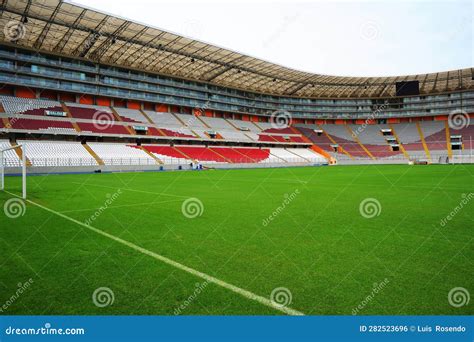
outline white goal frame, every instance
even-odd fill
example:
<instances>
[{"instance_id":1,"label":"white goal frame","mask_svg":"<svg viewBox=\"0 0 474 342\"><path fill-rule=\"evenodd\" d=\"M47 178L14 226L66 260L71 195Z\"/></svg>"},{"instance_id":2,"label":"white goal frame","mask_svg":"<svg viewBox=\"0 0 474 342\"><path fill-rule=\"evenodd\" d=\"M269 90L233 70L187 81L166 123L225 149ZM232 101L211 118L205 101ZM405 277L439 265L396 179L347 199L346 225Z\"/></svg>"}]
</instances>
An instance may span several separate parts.
<instances>
[{"instance_id":1,"label":"white goal frame","mask_svg":"<svg viewBox=\"0 0 474 342\"><path fill-rule=\"evenodd\" d=\"M22 150L22 159L21 163L22 171L22 198L26 200L26 153L25 148L22 144L18 145L7 148L0 150L0 190L3 191L5 186L4 178L5 174L5 163L4 152L11 150L16 150L14 149L21 148Z\"/></svg>"}]
</instances>

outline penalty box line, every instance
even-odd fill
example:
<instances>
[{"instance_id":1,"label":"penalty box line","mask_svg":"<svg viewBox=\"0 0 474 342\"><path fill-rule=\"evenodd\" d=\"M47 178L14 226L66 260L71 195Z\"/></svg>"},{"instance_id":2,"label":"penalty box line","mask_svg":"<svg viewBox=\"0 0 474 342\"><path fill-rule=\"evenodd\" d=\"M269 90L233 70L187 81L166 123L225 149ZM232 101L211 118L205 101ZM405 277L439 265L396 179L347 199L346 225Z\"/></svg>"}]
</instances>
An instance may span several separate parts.
<instances>
[{"instance_id":1,"label":"penalty box line","mask_svg":"<svg viewBox=\"0 0 474 342\"><path fill-rule=\"evenodd\" d=\"M171 266L181 270L219 286L229 290L245 298L256 302L289 315L305 315L302 312L285 306L280 305L267 298L258 295L207 274L199 271L144 248L94 227L86 224L68 216L27 199L25 201L53 214L76 224L119 243ZM8 191L4 191L18 198L22 197Z\"/></svg>"}]
</instances>

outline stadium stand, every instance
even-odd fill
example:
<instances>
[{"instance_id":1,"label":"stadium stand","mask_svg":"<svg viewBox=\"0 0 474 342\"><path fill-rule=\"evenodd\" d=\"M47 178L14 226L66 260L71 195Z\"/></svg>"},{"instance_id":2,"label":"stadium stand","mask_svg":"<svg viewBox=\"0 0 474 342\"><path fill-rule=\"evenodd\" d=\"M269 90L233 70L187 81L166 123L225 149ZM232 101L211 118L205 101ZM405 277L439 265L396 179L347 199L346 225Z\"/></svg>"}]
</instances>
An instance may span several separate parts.
<instances>
[{"instance_id":1,"label":"stadium stand","mask_svg":"<svg viewBox=\"0 0 474 342\"><path fill-rule=\"evenodd\" d=\"M19 140L18 143L24 145L27 156L33 166L80 166L97 165L96 161L81 144L76 142L56 141L44 141L40 140L36 141L30 140Z\"/></svg>"},{"instance_id":2,"label":"stadium stand","mask_svg":"<svg viewBox=\"0 0 474 342\"><path fill-rule=\"evenodd\" d=\"M152 165L156 163L154 159L141 149L131 147L125 144L115 143L101 143L89 142L88 144L90 147L99 157L104 163L106 165L137 165L150 164Z\"/></svg>"},{"instance_id":3,"label":"stadium stand","mask_svg":"<svg viewBox=\"0 0 474 342\"><path fill-rule=\"evenodd\" d=\"M20 166L20 161L18 156L14 150L8 150L4 152L4 158L5 166L10 167L16 167ZM0 139L0 149L6 149L12 147L12 146L9 140Z\"/></svg>"}]
</instances>

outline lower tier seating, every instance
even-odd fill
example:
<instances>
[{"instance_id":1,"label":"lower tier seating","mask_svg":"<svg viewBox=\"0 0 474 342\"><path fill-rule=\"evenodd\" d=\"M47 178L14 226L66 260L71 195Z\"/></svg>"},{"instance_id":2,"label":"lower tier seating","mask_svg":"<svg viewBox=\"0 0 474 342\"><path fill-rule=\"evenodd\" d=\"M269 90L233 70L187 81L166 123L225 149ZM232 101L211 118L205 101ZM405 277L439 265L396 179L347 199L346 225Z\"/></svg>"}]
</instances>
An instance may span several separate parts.
<instances>
[{"instance_id":1,"label":"lower tier seating","mask_svg":"<svg viewBox=\"0 0 474 342\"><path fill-rule=\"evenodd\" d=\"M19 140L18 143L24 145L27 157L33 166L67 166L90 165L97 165L97 163L93 156L78 142L52 141L43 141Z\"/></svg>"},{"instance_id":2,"label":"lower tier seating","mask_svg":"<svg viewBox=\"0 0 474 342\"><path fill-rule=\"evenodd\" d=\"M155 160L142 150L137 148L132 148L124 144L116 143L101 143L91 142L87 144L90 146L90 147L106 165L132 165L155 164Z\"/></svg>"},{"instance_id":3,"label":"lower tier seating","mask_svg":"<svg viewBox=\"0 0 474 342\"><path fill-rule=\"evenodd\" d=\"M3 155L4 159L4 165L7 167L16 167L21 166L21 164L19 158L17 154L14 150L7 150L9 151L5 151ZM1 150L12 147L12 146L8 140L1 139L0 142L0 148Z\"/></svg>"}]
</instances>

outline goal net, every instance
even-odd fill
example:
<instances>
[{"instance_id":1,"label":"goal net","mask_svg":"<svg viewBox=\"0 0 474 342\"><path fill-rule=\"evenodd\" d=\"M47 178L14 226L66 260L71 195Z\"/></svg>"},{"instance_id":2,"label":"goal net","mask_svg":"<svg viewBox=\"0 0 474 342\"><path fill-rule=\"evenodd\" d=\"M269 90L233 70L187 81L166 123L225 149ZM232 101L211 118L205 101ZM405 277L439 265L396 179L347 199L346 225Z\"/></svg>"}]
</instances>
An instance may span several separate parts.
<instances>
[{"instance_id":1,"label":"goal net","mask_svg":"<svg viewBox=\"0 0 474 342\"><path fill-rule=\"evenodd\" d=\"M8 165L7 160L8 162L7 154L9 151L20 150L21 160L20 164L22 176L22 198L26 200L26 154L25 149L23 145L17 145L11 147L5 148L0 150L0 189L1 191L5 190L5 169Z\"/></svg>"}]
</instances>

